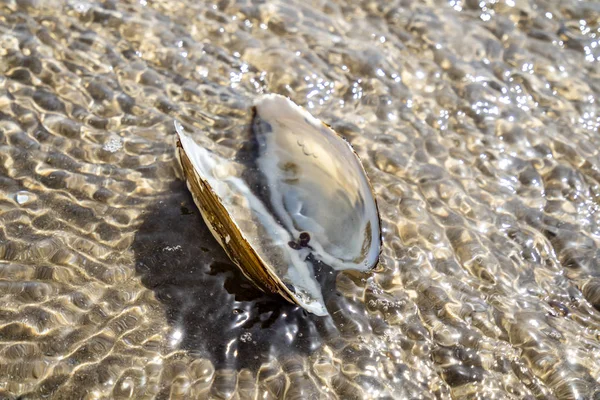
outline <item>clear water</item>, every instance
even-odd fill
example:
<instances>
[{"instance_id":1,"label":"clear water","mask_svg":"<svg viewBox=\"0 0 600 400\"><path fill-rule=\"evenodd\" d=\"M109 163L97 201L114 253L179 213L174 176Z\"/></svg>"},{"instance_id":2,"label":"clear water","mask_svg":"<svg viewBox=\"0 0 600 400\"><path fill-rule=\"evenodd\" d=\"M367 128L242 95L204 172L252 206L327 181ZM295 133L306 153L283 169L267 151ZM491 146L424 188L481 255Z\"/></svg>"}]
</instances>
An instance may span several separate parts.
<instances>
[{"instance_id":1,"label":"clear water","mask_svg":"<svg viewBox=\"0 0 600 400\"><path fill-rule=\"evenodd\" d=\"M74 398L389 399L430 398L598 399L600 394L600 112L596 100L600 91L600 4L582 1L256 1L106 1L4 0L0 5L0 398ZM386 235L381 264L372 274L344 273L336 277L339 294L328 303L332 318L317 318L253 289L225 256L203 223L182 181L174 150L174 118L235 152L248 122L248 107L258 94L271 92L289 96L350 140L363 161L377 193Z\"/></svg>"}]
</instances>

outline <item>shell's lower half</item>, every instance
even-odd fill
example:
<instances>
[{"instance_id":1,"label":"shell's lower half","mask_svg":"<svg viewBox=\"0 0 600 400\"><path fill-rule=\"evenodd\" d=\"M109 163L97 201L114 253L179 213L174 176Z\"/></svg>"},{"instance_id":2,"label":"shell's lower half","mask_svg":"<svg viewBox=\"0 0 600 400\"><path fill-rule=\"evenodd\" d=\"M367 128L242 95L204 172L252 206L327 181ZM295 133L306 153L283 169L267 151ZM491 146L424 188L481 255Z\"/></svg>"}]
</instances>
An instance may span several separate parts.
<instances>
[{"instance_id":1,"label":"shell's lower half","mask_svg":"<svg viewBox=\"0 0 600 400\"><path fill-rule=\"evenodd\" d=\"M295 303L292 297L279 288L283 286L272 275L266 272L261 260L242 236L239 230L235 228L235 224L209 185L199 177L195 171L191 162L178 141L177 146L177 156L186 179L186 183L196 205L200 211L203 219L214 236L233 262L238 266L242 273L264 292L283 296L288 302Z\"/></svg>"}]
</instances>

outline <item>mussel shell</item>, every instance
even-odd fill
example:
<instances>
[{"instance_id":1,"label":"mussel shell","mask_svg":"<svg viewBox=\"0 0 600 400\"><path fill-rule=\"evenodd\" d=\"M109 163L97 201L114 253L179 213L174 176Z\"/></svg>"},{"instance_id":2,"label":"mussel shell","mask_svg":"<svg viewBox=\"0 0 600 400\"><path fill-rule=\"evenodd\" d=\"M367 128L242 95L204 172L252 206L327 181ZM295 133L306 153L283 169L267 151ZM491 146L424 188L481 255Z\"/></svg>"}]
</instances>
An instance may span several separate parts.
<instances>
[{"instance_id":1,"label":"mussel shell","mask_svg":"<svg viewBox=\"0 0 600 400\"><path fill-rule=\"evenodd\" d=\"M265 291L278 294L318 315L328 315L319 284L315 276L315 264L326 265L336 270L354 269L364 271L376 265L381 247L380 219L373 191L358 157L349 144L328 127L286 98L276 95L266 95L256 100L248 140L254 144L234 157L226 157L199 145L176 123L178 135L178 154L189 188L204 219L215 237L231 258L248 278Z\"/></svg>"}]
</instances>

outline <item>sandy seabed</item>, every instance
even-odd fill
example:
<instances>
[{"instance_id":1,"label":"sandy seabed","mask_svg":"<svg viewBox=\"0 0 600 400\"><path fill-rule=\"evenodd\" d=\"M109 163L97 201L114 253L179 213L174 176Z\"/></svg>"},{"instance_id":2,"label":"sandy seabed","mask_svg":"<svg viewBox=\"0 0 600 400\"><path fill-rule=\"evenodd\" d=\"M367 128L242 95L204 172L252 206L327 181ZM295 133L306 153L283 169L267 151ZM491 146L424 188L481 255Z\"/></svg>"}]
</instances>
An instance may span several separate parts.
<instances>
[{"instance_id":1,"label":"sandy seabed","mask_svg":"<svg viewBox=\"0 0 600 400\"><path fill-rule=\"evenodd\" d=\"M5 0L0 3L0 399L221 398L232 399L600 399L600 107L600 3L580 1L282 1L109 1ZM375 189L382 215L384 247L379 268L368 274L340 273L328 305L331 317L320 318L254 290L214 241L185 188L174 154L174 119L223 148L240 149L253 98L262 93L279 93L293 99L346 137L359 153Z\"/></svg>"}]
</instances>

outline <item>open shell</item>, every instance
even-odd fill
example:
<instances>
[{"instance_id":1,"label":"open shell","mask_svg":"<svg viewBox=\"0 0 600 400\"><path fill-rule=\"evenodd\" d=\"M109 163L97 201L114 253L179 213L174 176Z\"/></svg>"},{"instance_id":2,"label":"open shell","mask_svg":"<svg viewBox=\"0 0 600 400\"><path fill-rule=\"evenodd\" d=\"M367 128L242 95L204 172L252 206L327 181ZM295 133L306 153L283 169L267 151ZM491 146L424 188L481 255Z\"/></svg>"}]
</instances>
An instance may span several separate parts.
<instances>
[{"instance_id":1,"label":"open shell","mask_svg":"<svg viewBox=\"0 0 600 400\"><path fill-rule=\"evenodd\" d=\"M247 147L234 156L223 155L200 145L184 132L182 126L176 122L178 137L178 155L190 191L205 221L220 244L245 275L264 291L275 293L317 315L328 315L317 276L322 271L351 269L365 271L376 265L381 247L380 219L373 191L358 157L349 144L331 129L285 97L277 95L264 95L255 102Z\"/></svg>"}]
</instances>

